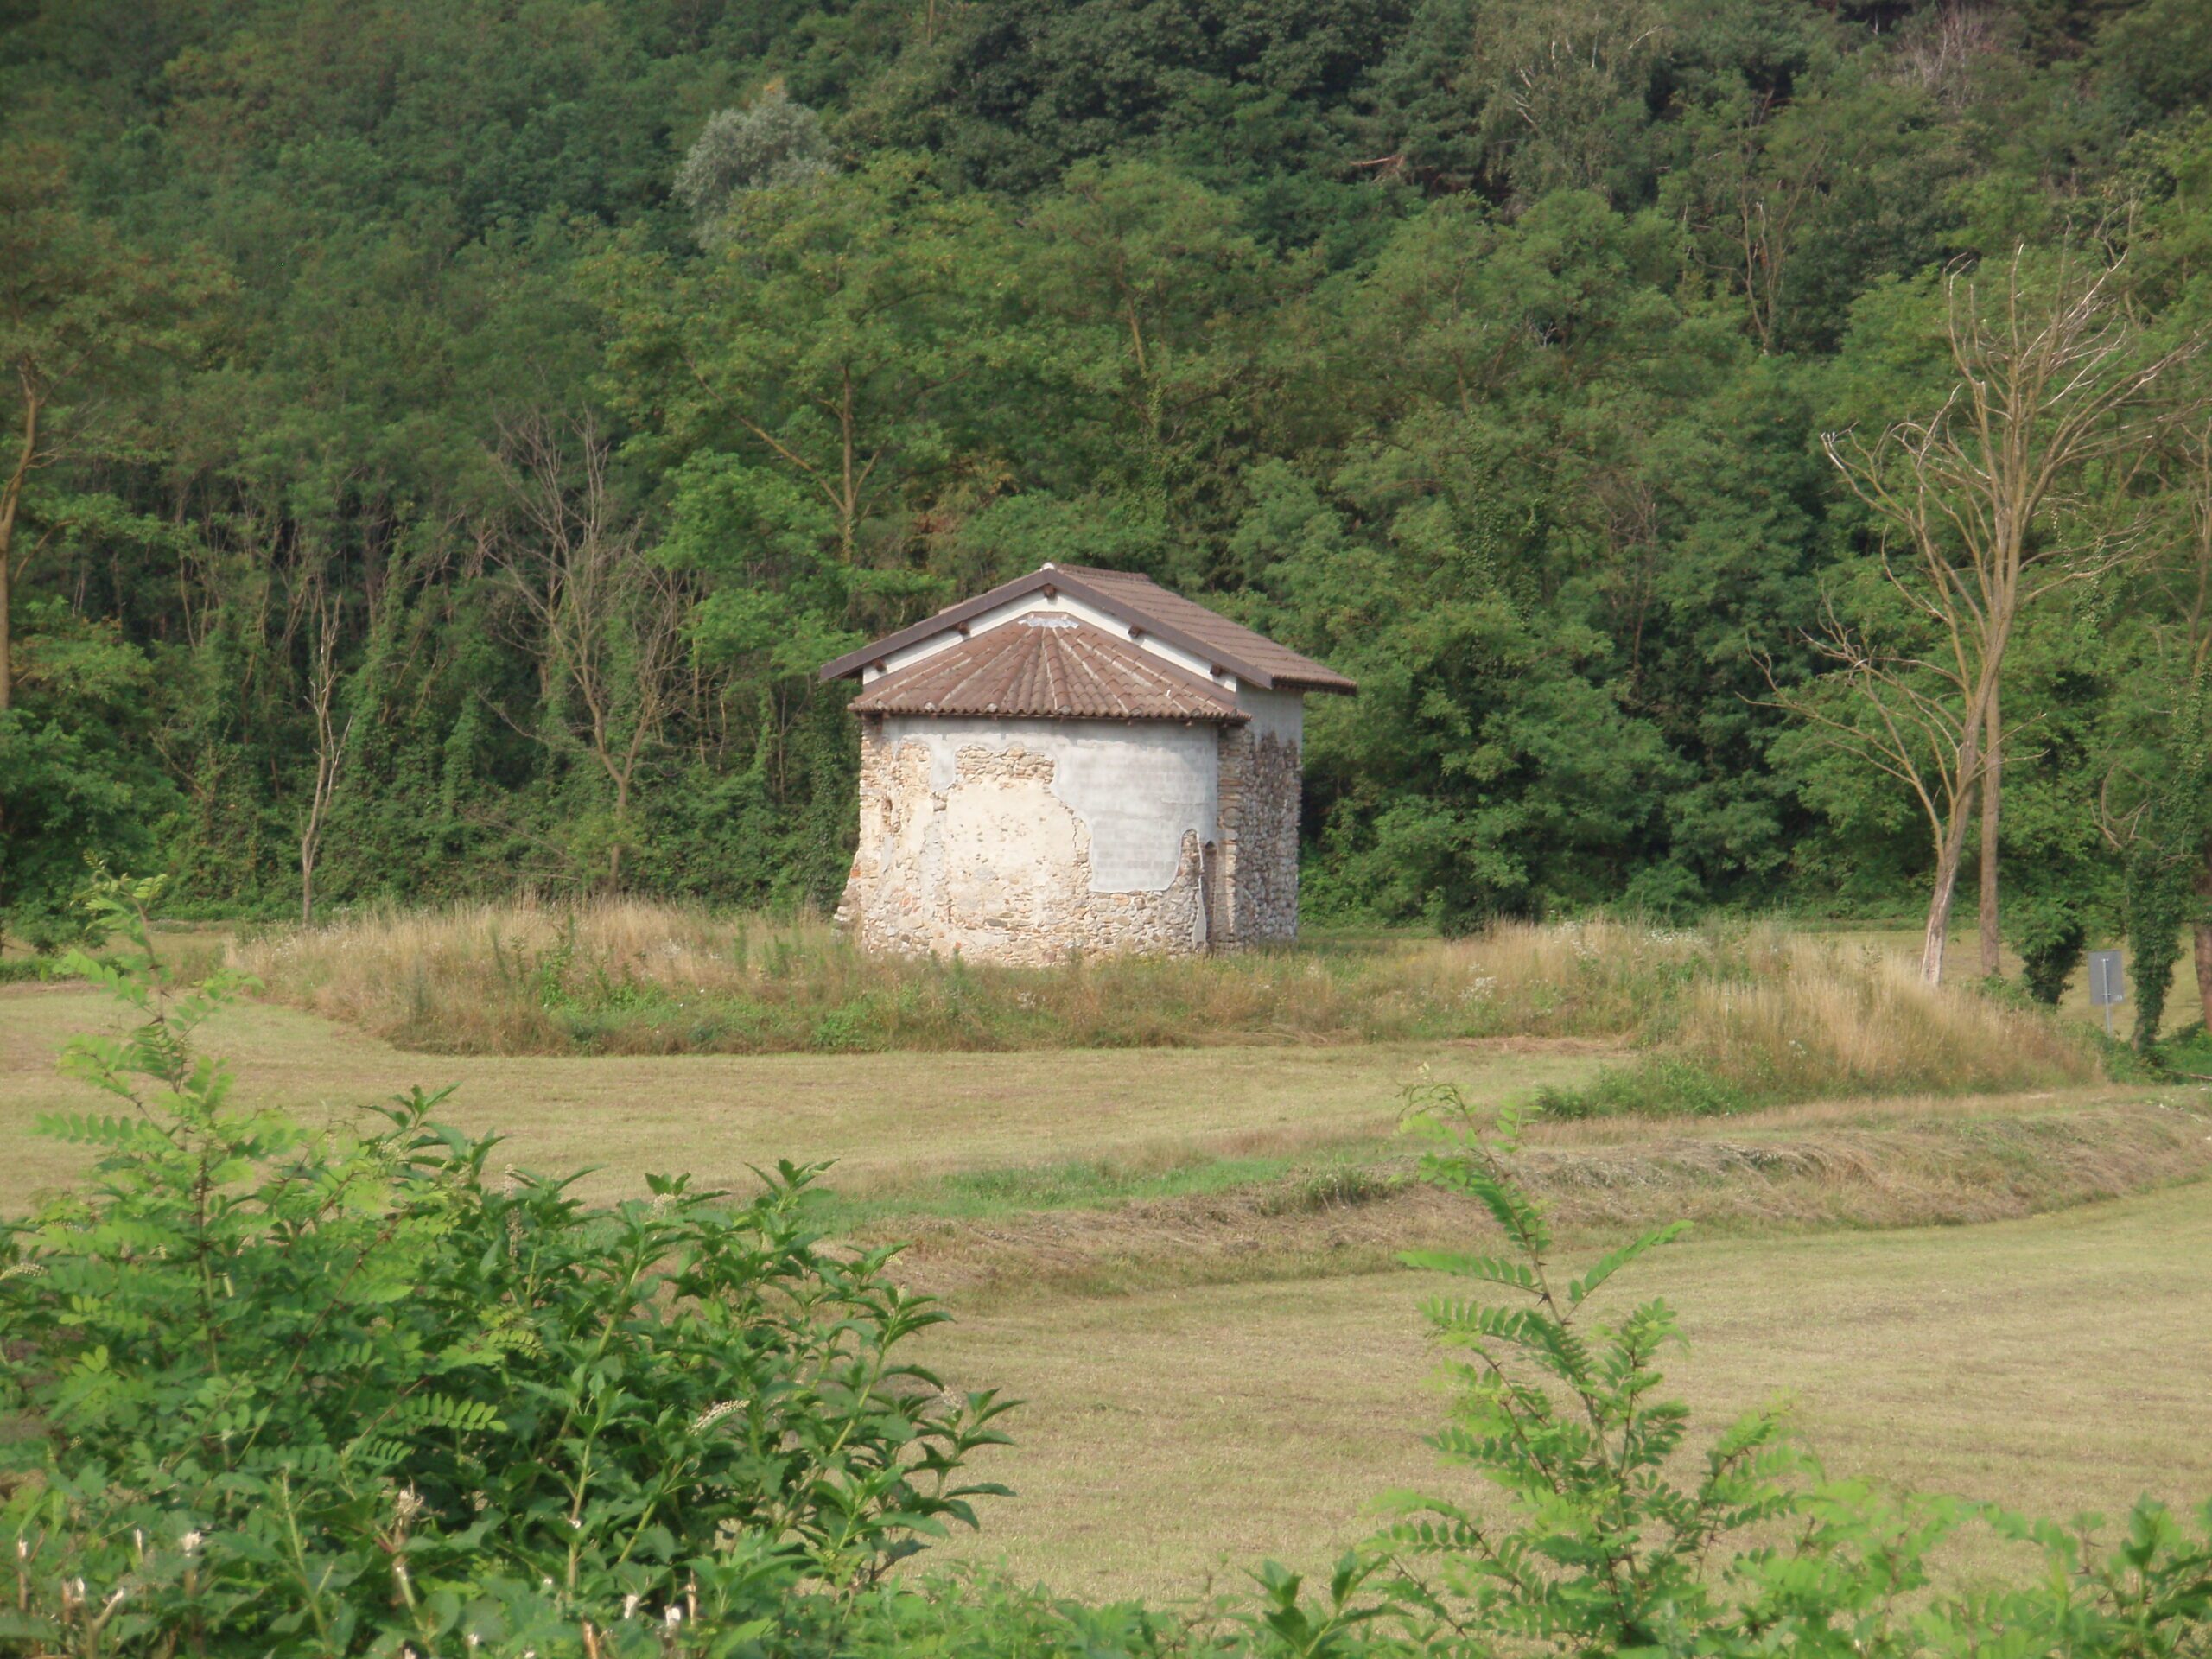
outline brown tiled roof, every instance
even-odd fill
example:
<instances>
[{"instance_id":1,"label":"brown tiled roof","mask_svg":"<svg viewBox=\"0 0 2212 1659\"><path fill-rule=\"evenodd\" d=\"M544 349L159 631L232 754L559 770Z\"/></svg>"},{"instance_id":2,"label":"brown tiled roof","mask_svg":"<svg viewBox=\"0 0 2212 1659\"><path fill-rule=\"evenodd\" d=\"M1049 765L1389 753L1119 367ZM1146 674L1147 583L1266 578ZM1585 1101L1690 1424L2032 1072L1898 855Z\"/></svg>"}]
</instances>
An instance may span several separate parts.
<instances>
[{"instance_id":1,"label":"brown tiled roof","mask_svg":"<svg viewBox=\"0 0 2212 1659\"><path fill-rule=\"evenodd\" d=\"M1036 612L994 627L874 681L850 705L860 713L1043 718L1166 719L1233 722L1245 720L1229 691L1085 622L1063 613Z\"/></svg>"},{"instance_id":2,"label":"brown tiled roof","mask_svg":"<svg viewBox=\"0 0 2212 1659\"><path fill-rule=\"evenodd\" d=\"M899 650L931 639L1033 592L1060 592L1093 606L1132 628L1210 662L1258 688L1352 693L1355 682L1141 575L1085 567L1047 565L825 664L820 671L823 680L855 674Z\"/></svg>"},{"instance_id":3,"label":"brown tiled roof","mask_svg":"<svg viewBox=\"0 0 2212 1659\"><path fill-rule=\"evenodd\" d=\"M1262 671L1273 684L1285 689L1333 690L1349 694L1356 689L1354 681L1140 575L1089 567L1062 565L1056 569L1121 601L1128 611L1146 616L1204 645L1228 667L1241 663Z\"/></svg>"}]
</instances>

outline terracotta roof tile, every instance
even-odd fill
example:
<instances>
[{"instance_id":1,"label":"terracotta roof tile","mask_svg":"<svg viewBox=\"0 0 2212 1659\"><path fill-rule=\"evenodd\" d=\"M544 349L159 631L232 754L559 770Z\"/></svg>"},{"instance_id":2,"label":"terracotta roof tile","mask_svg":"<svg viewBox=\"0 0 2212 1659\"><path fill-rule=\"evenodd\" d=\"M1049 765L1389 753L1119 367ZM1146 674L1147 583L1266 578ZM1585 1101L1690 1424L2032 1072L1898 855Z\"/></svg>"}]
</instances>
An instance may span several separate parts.
<instances>
[{"instance_id":1,"label":"terracotta roof tile","mask_svg":"<svg viewBox=\"0 0 2212 1659\"><path fill-rule=\"evenodd\" d=\"M1060 565L1056 568L1120 601L1128 610L1146 615L1211 648L1224 659L1224 665L1246 664L1261 670L1283 689L1352 691L1354 681L1142 575L1090 567Z\"/></svg>"},{"instance_id":2,"label":"terracotta roof tile","mask_svg":"<svg viewBox=\"0 0 2212 1659\"><path fill-rule=\"evenodd\" d=\"M1149 633L1167 645L1212 660L1245 683L1264 689L1351 693L1357 689L1353 680L1140 575L1087 567L1046 565L823 664L823 679L855 675L893 653L937 637L1034 594L1059 592L1092 605L1141 633ZM1156 653L1147 651L1147 660L1158 660Z\"/></svg>"},{"instance_id":3,"label":"terracotta roof tile","mask_svg":"<svg viewBox=\"0 0 2212 1659\"><path fill-rule=\"evenodd\" d=\"M1230 692L1104 631L1065 614L1033 611L876 679L853 701L852 709L860 713L1044 718L1166 719L1233 722L1245 720Z\"/></svg>"}]
</instances>

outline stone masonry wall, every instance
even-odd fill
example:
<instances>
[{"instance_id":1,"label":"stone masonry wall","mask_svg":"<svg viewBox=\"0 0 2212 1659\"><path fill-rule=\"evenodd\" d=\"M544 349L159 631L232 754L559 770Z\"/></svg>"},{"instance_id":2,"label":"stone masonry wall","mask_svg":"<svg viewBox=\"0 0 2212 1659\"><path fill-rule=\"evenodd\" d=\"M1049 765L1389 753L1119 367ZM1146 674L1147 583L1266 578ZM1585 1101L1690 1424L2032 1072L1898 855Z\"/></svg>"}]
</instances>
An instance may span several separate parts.
<instances>
[{"instance_id":1,"label":"stone masonry wall","mask_svg":"<svg viewBox=\"0 0 2212 1659\"><path fill-rule=\"evenodd\" d=\"M1215 950L1294 939L1296 932L1301 775L1299 747L1294 740L1276 731L1245 727L1223 728L1219 741L1219 843L1211 874L1209 909Z\"/></svg>"},{"instance_id":2,"label":"stone masonry wall","mask_svg":"<svg viewBox=\"0 0 2212 1659\"><path fill-rule=\"evenodd\" d=\"M1095 757L1096 744L1078 754L1076 736L1010 732L978 722L971 738L950 722L938 722L927 738L902 734L880 718L862 721L860 839L838 918L868 950L1044 966L1078 955L1192 951L1205 948L1200 887L1202 843L1198 826L1177 824L1212 803L1163 802L1156 827L1167 839L1154 886L1094 892L1094 827L1058 791L1061 769ZM1153 768L1162 778L1175 776L1173 766ZM1127 849L1116 847L1120 864L1130 862Z\"/></svg>"}]
</instances>

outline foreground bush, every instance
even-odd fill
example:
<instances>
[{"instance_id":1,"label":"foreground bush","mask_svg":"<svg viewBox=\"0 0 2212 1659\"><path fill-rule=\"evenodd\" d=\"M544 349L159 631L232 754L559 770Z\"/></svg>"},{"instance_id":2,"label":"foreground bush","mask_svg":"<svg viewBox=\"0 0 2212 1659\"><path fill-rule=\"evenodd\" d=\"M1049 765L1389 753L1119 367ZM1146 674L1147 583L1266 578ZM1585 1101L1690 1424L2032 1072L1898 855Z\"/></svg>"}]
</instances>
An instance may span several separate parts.
<instances>
[{"instance_id":1,"label":"foreground bush","mask_svg":"<svg viewBox=\"0 0 2212 1659\"><path fill-rule=\"evenodd\" d=\"M65 1065L130 1109L48 1126L103 1148L93 1187L0 1233L0 1408L22 1424L3 1448L21 1592L7 1637L64 1650L353 1653L499 1632L671 1630L688 1620L740 1630L802 1581L842 1589L869 1585L985 1491L957 1477L1003 1407L988 1394L954 1400L897 1351L944 1314L884 1276L890 1253L826 1251L808 1224L810 1170L783 1166L749 1204L656 1179L652 1198L591 1210L556 1181L493 1167L496 1143L438 1126L419 1091L370 1135L314 1134L279 1114L238 1108L226 1069L193 1052L191 1034L227 988L171 994L126 894L108 898L110 918L142 947L136 962L76 964L137 1010L128 1038L73 1041Z\"/></svg>"}]
</instances>

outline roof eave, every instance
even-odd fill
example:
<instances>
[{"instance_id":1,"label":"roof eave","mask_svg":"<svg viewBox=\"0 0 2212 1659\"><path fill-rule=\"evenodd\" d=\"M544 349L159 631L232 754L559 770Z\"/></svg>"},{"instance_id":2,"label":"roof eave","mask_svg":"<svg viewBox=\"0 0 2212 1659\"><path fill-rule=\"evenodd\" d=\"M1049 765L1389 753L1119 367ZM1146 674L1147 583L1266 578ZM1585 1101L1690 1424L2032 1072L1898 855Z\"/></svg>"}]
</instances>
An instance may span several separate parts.
<instances>
[{"instance_id":1,"label":"roof eave","mask_svg":"<svg viewBox=\"0 0 2212 1659\"><path fill-rule=\"evenodd\" d=\"M969 719L988 721L1084 721L1096 722L1238 725L1249 723L1253 716L1243 709L1225 709L1218 712L1169 714L1090 713L1034 713L1011 715L992 711L966 709L918 711L856 706L851 711L863 718L903 718L930 720Z\"/></svg>"},{"instance_id":2,"label":"roof eave","mask_svg":"<svg viewBox=\"0 0 2212 1659\"><path fill-rule=\"evenodd\" d=\"M1123 623L1262 690L1277 690L1278 679L1265 671L1157 620L1061 569L1047 567L988 591L823 664L818 672L821 681L849 677L892 653L957 627L962 623L1032 593L1052 588L1067 593Z\"/></svg>"}]
</instances>

